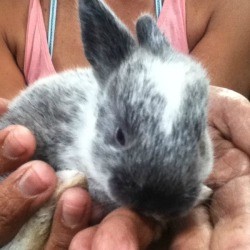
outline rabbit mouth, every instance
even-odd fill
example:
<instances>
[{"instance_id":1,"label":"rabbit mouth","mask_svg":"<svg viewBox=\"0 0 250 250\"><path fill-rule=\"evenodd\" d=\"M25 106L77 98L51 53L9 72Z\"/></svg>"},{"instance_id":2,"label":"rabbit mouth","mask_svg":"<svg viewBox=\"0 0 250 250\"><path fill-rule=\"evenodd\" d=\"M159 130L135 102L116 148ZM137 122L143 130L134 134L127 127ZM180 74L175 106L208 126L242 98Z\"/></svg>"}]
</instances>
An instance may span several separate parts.
<instances>
[{"instance_id":1,"label":"rabbit mouth","mask_svg":"<svg viewBox=\"0 0 250 250\"><path fill-rule=\"evenodd\" d=\"M110 212L116 208L114 205L115 204L104 204L94 200L92 204L92 212L90 220L90 224L93 225L100 223L102 219L107 216Z\"/></svg>"}]
</instances>

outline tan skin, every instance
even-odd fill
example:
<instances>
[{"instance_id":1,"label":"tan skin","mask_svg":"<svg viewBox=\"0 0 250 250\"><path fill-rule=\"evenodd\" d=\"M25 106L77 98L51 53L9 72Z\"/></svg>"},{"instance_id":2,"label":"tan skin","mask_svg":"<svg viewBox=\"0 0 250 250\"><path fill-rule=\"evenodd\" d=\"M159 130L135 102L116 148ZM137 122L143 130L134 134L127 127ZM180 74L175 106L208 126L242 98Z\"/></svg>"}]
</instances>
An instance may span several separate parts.
<instances>
[{"instance_id":1,"label":"tan skin","mask_svg":"<svg viewBox=\"0 0 250 250\"><path fill-rule=\"evenodd\" d=\"M209 120L215 148L215 170L208 181L215 191L209 210L204 207L195 208L189 217L180 223L175 223L167 233L166 240L172 235L172 241L162 243L165 248L170 245L172 249L209 249L218 250L231 248L236 249L249 249L250 245L248 237L250 230L249 222L250 196L249 174L250 164L249 131L250 121L245 118L250 117L249 102L240 95L233 92L226 92L219 88L211 88ZM249 98L250 94L250 14L250 2L246 0L234 0L230 1L222 0L207 1L203 0L186 0L188 44L192 55L201 61L208 71L213 85L230 88ZM81 231L74 237L75 233L88 225L90 206L89 198L84 191L72 189L60 200L57 208L51 235L48 241L46 249L67 249L71 241L70 249L81 249L84 244L89 249L116 249L118 243L124 249L145 249L156 236L156 226L143 218L128 210L121 209L113 212L98 225ZM17 95L21 89L26 87L23 72L24 53L26 28L28 15L28 0L0 0L0 57L5 59L0 61L0 97L10 99ZM58 5L58 17L53 62L57 72L77 66L88 66L87 59L78 51L83 51L80 35L80 30L77 15L76 0L59 0ZM2 151L0 156L1 168L1 173L19 166L28 160L35 147L35 141L31 134L19 133L15 138L10 131L0 131L0 145L6 145L11 144L12 152L16 152L17 148L12 149L15 140L22 137L23 147L27 149L18 157L7 157ZM107 2L134 33L134 22L141 12L151 12L154 16L154 5L153 0L107 0ZM35 197L25 196L16 189L15 193L16 197L25 201L25 208L30 207L30 211L35 211L52 193L55 180L54 173L49 170L49 166L42 166L48 168L51 185L43 192ZM17 169L6 183L1 183L0 189L5 191L7 198L12 185L22 177L27 168L40 166L40 162L34 162L30 165ZM77 220L81 222L72 229L62 218L62 205L66 200L74 209ZM46 29L47 27L49 0L41 0ZM1 238L5 239L13 237L13 230L2 226L0 232ZM18 216L18 213L23 214L22 207L16 213L20 226L27 218ZM73 195L78 198L80 204L73 204L69 197ZM7 106L0 98L0 107L2 112ZM80 208L84 208L85 213L80 214ZM3 221L0 216L0 226Z\"/></svg>"},{"instance_id":2,"label":"tan skin","mask_svg":"<svg viewBox=\"0 0 250 250\"><path fill-rule=\"evenodd\" d=\"M214 85L227 87L249 97L250 93L250 75L249 66L250 48L249 41L250 37L249 16L250 3L246 0L236 1L222 1L186 0L187 22L187 30L188 44L192 55L193 55L205 65L209 72ZM22 0L18 1L10 0L1 0L0 7L2 11L0 19L0 30L2 35L0 38L0 57L5 59L0 61L0 97L11 98L26 86L23 75L24 59L25 38L28 13L28 0ZM58 15L53 63L57 72L76 66L84 66L88 65L87 61L84 55L81 42L79 22L77 16L76 0L65 0L59 1L58 10ZM134 22L142 12L147 12L154 15L154 1L143 0L135 1L108 0L107 2L130 29L134 33ZM46 29L48 26L49 4L50 0L41 0Z\"/></svg>"}]
</instances>

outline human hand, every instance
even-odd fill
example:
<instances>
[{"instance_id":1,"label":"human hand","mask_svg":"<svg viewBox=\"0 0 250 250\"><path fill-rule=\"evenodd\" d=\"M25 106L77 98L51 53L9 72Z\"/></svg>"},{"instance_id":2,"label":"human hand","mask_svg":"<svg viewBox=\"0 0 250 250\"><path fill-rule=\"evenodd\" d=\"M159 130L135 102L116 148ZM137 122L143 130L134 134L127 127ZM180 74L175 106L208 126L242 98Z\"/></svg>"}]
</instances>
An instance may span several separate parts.
<instances>
[{"instance_id":1,"label":"human hand","mask_svg":"<svg viewBox=\"0 0 250 250\"><path fill-rule=\"evenodd\" d=\"M12 239L22 226L51 196L55 188L57 180L54 172L50 166L43 162L37 161L32 161L22 165L30 159L34 152L35 148L35 139L29 130L21 126L10 126L0 132L0 176L12 172L8 177L0 182L0 247L6 244ZM64 192L59 201L56 209L51 232L45 249L67 249L72 239L76 232L85 227L88 223L90 208L90 199L86 191L79 188L73 188ZM7 107L7 101L0 99L0 113L6 112Z\"/></svg>"},{"instance_id":2,"label":"human hand","mask_svg":"<svg viewBox=\"0 0 250 250\"><path fill-rule=\"evenodd\" d=\"M247 99L235 92L225 89L217 87L211 87L210 98L209 125L214 147L215 160L214 169L207 183L214 191L210 206L207 208L201 206L193 210L190 215L171 228L174 234L170 249L209 249L213 250L236 249L250 249L250 217L249 213L250 209L250 104Z\"/></svg>"},{"instance_id":3,"label":"human hand","mask_svg":"<svg viewBox=\"0 0 250 250\"><path fill-rule=\"evenodd\" d=\"M120 208L110 213L107 217L105 217L99 225L93 226L79 232L73 239L70 245L69 250L84 250L91 249L100 250L117 250L115 249L123 250L146 249L152 241L158 238L160 230L158 226L154 222L140 216L131 210Z\"/></svg>"}]
</instances>

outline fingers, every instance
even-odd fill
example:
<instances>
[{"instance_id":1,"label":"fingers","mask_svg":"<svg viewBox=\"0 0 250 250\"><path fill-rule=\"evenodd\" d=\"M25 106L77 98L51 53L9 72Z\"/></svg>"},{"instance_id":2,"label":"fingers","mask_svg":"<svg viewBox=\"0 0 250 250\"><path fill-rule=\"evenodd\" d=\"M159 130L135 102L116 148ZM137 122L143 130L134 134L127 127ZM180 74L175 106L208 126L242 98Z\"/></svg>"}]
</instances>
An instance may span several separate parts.
<instances>
[{"instance_id":1,"label":"fingers","mask_svg":"<svg viewBox=\"0 0 250 250\"><path fill-rule=\"evenodd\" d=\"M80 230L87 227L90 218L91 204L90 198L88 194L85 190L75 187L77 188L72 188L65 191L62 195L59 201L55 212L54 217L51 233L45 248L47 250L68 249L71 241L74 235Z\"/></svg>"},{"instance_id":2,"label":"fingers","mask_svg":"<svg viewBox=\"0 0 250 250\"><path fill-rule=\"evenodd\" d=\"M231 141L238 147L249 155L250 155L250 143L249 145L250 137L249 129L250 125L250 102L243 96L233 91L223 88L211 86L210 88L209 113L209 123L216 127L223 135L223 136Z\"/></svg>"},{"instance_id":3,"label":"fingers","mask_svg":"<svg viewBox=\"0 0 250 250\"><path fill-rule=\"evenodd\" d=\"M93 240L98 228L98 226L92 226L94 227L90 227L80 232L75 236L70 245L69 250L88 250L93 249L92 246Z\"/></svg>"},{"instance_id":4,"label":"fingers","mask_svg":"<svg viewBox=\"0 0 250 250\"><path fill-rule=\"evenodd\" d=\"M118 249L117 246L119 246L119 250L145 249L155 238L158 232L155 224L147 220L140 217L135 213L129 210L125 209L118 209L111 213L103 220L99 226L92 227L77 234L74 238L71 244L69 249L72 250L92 249L99 250L114 250Z\"/></svg>"},{"instance_id":5,"label":"fingers","mask_svg":"<svg viewBox=\"0 0 250 250\"><path fill-rule=\"evenodd\" d=\"M234 249L250 249L250 222L249 224L250 218L250 176L241 176L229 182L214 193L214 199L211 210L212 214L212 218L215 225L214 231L211 243L211 249L214 250L221 249L219 250Z\"/></svg>"},{"instance_id":6,"label":"fingers","mask_svg":"<svg viewBox=\"0 0 250 250\"><path fill-rule=\"evenodd\" d=\"M32 134L28 129L22 126L16 125L12 125L1 131L0 132L0 176L7 172L11 172L29 159L34 153L36 145L34 136Z\"/></svg>"},{"instance_id":7,"label":"fingers","mask_svg":"<svg viewBox=\"0 0 250 250\"><path fill-rule=\"evenodd\" d=\"M55 189L56 183L56 176L53 170L45 163L38 161L33 161L24 165L10 175L0 183L0 201L1 199L0 208L0 246L4 245L12 239L21 227L34 212L39 209L39 207L49 199Z\"/></svg>"},{"instance_id":8,"label":"fingers","mask_svg":"<svg viewBox=\"0 0 250 250\"><path fill-rule=\"evenodd\" d=\"M216 188L220 187L232 179L236 178L238 176L249 174L250 170L250 135L249 131L250 123L250 103L245 97L233 91L222 88L211 86L209 119L210 129L210 134L212 137L214 149L214 154L215 160L214 169L209 179L208 184Z\"/></svg>"},{"instance_id":9,"label":"fingers","mask_svg":"<svg viewBox=\"0 0 250 250\"><path fill-rule=\"evenodd\" d=\"M245 98L240 96L238 100L234 104L231 100L227 105L228 107L225 114L225 118L228 125L228 127L230 131L230 136L232 139L233 143L245 152L250 156L250 142L249 144L250 138L249 128L250 126L250 102L245 99Z\"/></svg>"},{"instance_id":10,"label":"fingers","mask_svg":"<svg viewBox=\"0 0 250 250\"><path fill-rule=\"evenodd\" d=\"M171 230L173 234L173 240L170 245L170 250L184 250L188 249L203 250L209 250L210 241L212 233L212 228L207 209L203 206L195 208L186 218L183 218L176 222L172 225Z\"/></svg>"},{"instance_id":11,"label":"fingers","mask_svg":"<svg viewBox=\"0 0 250 250\"><path fill-rule=\"evenodd\" d=\"M208 185L214 189L216 189L224 185L229 181L237 177L249 174L250 172L250 159L248 155L234 146L231 142L228 141L223 138L218 138L213 141L215 149L214 155L215 159L214 166L213 170L206 182Z\"/></svg>"}]
</instances>

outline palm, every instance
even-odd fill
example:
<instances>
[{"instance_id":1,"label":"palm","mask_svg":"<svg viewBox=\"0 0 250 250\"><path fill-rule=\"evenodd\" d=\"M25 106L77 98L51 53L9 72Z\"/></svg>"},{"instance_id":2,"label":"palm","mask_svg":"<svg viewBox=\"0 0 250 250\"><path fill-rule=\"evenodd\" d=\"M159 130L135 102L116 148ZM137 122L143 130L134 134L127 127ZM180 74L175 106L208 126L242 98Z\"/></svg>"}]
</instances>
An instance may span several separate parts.
<instances>
[{"instance_id":1,"label":"palm","mask_svg":"<svg viewBox=\"0 0 250 250\"><path fill-rule=\"evenodd\" d=\"M249 101L242 96L232 91L215 87L211 87L211 91L210 100L208 121L214 148L214 155L215 159L213 172L209 180L209 184L216 188L221 186L234 178L247 174L250 168L250 135L249 131L250 125L250 106Z\"/></svg>"},{"instance_id":2,"label":"palm","mask_svg":"<svg viewBox=\"0 0 250 250\"><path fill-rule=\"evenodd\" d=\"M250 234L250 227L249 223L250 219L249 211L250 207L250 156L230 141L230 137L226 138L219 130L211 126L211 132L215 150L215 155L214 169L207 183L214 189L214 193L209 211L214 227L211 232L209 246L210 244L210 249L215 250L219 249L223 250L230 249L249 249L250 245L249 232Z\"/></svg>"},{"instance_id":3,"label":"palm","mask_svg":"<svg viewBox=\"0 0 250 250\"><path fill-rule=\"evenodd\" d=\"M250 207L250 124L250 105L248 100L242 96L232 91L215 87L211 87L209 118L210 133L212 137L214 148L214 155L215 157L214 168L208 182L214 189L214 193L210 209L210 214L214 227L211 232L210 249L236 249L241 246L245 249L249 249L250 245L250 241L248 236L250 232L250 227L249 223L250 217L249 213Z\"/></svg>"},{"instance_id":4,"label":"palm","mask_svg":"<svg viewBox=\"0 0 250 250\"><path fill-rule=\"evenodd\" d=\"M248 173L250 169L250 157L243 151L236 146L231 142L229 138L227 138L215 127L210 126L210 133L212 137L214 148L214 168L212 173L208 181L208 185L215 189L220 187L229 181L240 176L244 175Z\"/></svg>"}]
</instances>

